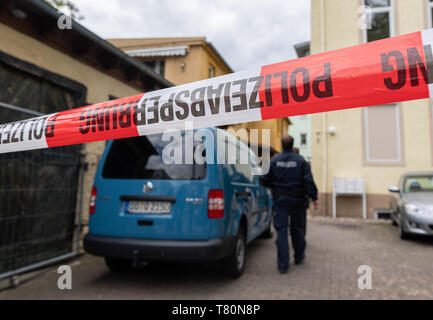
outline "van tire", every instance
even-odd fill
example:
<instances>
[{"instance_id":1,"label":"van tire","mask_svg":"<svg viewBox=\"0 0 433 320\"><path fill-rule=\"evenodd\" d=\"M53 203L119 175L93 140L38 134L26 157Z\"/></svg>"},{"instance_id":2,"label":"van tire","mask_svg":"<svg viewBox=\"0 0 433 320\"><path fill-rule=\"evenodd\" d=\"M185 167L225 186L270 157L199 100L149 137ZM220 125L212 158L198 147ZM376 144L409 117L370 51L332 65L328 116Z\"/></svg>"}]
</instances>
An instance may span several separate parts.
<instances>
[{"instance_id":1,"label":"van tire","mask_svg":"<svg viewBox=\"0 0 433 320\"><path fill-rule=\"evenodd\" d=\"M117 272L126 271L132 268L132 261L130 260L113 258L105 257L105 262L108 268L112 271Z\"/></svg>"},{"instance_id":2,"label":"van tire","mask_svg":"<svg viewBox=\"0 0 433 320\"><path fill-rule=\"evenodd\" d=\"M246 233L243 227L240 226L237 234L233 250L230 256L222 261L224 274L228 276L235 279L240 277L244 271L246 259Z\"/></svg>"}]
</instances>

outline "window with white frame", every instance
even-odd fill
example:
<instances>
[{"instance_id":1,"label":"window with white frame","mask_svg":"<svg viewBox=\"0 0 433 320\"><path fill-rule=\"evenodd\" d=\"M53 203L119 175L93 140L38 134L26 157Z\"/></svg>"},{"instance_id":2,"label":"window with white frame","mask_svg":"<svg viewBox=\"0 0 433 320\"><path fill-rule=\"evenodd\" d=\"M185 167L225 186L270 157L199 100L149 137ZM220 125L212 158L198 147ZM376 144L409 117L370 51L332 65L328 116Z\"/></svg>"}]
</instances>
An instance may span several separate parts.
<instances>
[{"instance_id":1,"label":"window with white frame","mask_svg":"<svg viewBox=\"0 0 433 320\"><path fill-rule=\"evenodd\" d=\"M165 72L165 60L153 60L151 61L143 61L143 63L150 67L157 73L163 76L164 76Z\"/></svg>"},{"instance_id":2,"label":"window with white frame","mask_svg":"<svg viewBox=\"0 0 433 320\"><path fill-rule=\"evenodd\" d=\"M427 12L428 24L428 28L432 28L433 26L433 0L426 0L427 2Z\"/></svg>"},{"instance_id":3,"label":"window with white frame","mask_svg":"<svg viewBox=\"0 0 433 320\"><path fill-rule=\"evenodd\" d=\"M364 108L365 150L365 159L367 163L402 163L401 137L401 129L399 109L399 104L390 104Z\"/></svg>"},{"instance_id":4,"label":"window with white frame","mask_svg":"<svg viewBox=\"0 0 433 320\"><path fill-rule=\"evenodd\" d=\"M364 0L364 4L369 8L366 12L367 16L368 26L364 31L364 42L368 42L382 39L394 36L393 25L393 11L392 9L394 0Z\"/></svg>"}]
</instances>

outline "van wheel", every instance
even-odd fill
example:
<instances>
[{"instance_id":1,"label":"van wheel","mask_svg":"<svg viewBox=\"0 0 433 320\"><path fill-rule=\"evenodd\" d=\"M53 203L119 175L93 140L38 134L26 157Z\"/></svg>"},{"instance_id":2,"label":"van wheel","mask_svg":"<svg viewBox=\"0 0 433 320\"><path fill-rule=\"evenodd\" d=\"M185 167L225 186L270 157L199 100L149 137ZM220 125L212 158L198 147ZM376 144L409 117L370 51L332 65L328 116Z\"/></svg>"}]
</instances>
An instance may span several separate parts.
<instances>
[{"instance_id":1,"label":"van wheel","mask_svg":"<svg viewBox=\"0 0 433 320\"><path fill-rule=\"evenodd\" d=\"M244 228L240 226L238 233L236 237L236 241L233 252L228 258L223 261L223 269L225 274L230 277L235 278L239 278L242 274L244 270L245 266L246 252L246 237L245 233Z\"/></svg>"},{"instance_id":2,"label":"van wheel","mask_svg":"<svg viewBox=\"0 0 433 320\"><path fill-rule=\"evenodd\" d=\"M113 258L105 257L105 262L107 266L111 271L118 272L124 271L128 270L132 268L132 261L130 260Z\"/></svg>"}]
</instances>

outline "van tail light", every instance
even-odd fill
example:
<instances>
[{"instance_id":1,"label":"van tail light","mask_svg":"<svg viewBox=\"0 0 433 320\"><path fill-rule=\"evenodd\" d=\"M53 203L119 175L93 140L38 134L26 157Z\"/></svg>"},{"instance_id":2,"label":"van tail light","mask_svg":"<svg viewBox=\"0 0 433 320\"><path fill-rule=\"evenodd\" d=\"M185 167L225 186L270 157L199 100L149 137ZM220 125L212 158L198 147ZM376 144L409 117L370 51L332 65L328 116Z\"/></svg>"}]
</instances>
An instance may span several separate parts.
<instances>
[{"instance_id":1,"label":"van tail light","mask_svg":"<svg viewBox=\"0 0 433 320\"><path fill-rule=\"evenodd\" d=\"M97 190L97 189L98 188L94 187L92 189L90 200L89 212L90 214L94 214L96 209Z\"/></svg>"},{"instance_id":2,"label":"van tail light","mask_svg":"<svg viewBox=\"0 0 433 320\"><path fill-rule=\"evenodd\" d=\"M224 194L223 190L211 190L209 191L208 200L208 218L220 218L224 217Z\"/></svg>"}]
</instances>

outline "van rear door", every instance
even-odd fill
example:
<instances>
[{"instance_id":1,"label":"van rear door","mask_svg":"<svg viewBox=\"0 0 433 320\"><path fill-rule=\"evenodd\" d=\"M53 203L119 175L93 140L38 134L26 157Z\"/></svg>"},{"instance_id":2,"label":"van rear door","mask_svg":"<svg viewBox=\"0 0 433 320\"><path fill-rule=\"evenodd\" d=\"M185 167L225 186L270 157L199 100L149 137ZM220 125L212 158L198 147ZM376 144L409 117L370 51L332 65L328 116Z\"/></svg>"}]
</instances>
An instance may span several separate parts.
<instances>
[{"instance_id":1,"label":"van rear door","mask_svg":"<svg viewBox=\"0 0 433 320\"><path fill-rule=\"evenodd\" d=\"M163 141L161 134L116 140L110 143L98 169L96 182L97 194L96 212L91 218L91 233L99 235L152 239L205 240L209 239L209 221L207 215L207 197L209 190L209 178L207 172L206 163L202 164L192 163L187 164L184 154L181 163L167 164L167 157L173 157L173 152L181 151L185 153L185 149L179 143L185 143L185 133L181 133L181 142ZM195 141L194 150L199 147L199 143ZM166 158L163 162L163 154Z\"/></svg>"}]
</instances>

